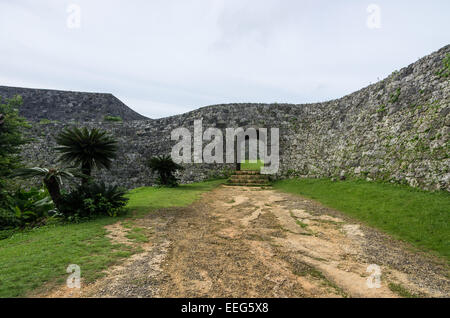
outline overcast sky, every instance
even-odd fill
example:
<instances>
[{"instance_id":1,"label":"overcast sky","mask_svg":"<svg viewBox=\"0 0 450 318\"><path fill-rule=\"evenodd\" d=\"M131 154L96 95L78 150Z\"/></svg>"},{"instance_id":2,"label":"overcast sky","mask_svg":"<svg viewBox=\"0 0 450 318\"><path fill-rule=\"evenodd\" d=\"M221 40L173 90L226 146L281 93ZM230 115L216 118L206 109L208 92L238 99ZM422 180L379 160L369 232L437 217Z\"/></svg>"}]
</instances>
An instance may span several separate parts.
<instances>
[{"instance_id":1,"label":"overcast sky","mask_svg":"<svg viewBox=\"0 0 450 318\"><path fill-rule=\"evenodd\" d=\"M413 1L401 0L377 1L351 0L306 1L296 0L133 0L0 0L0 85L112 93L136 111L151 118L157 118L181 113L211 104L238 102L276 102L301 103L323 101L341 97L385 77L391 73L450 43L450 0Z\"/></svg>"}]
</instances>

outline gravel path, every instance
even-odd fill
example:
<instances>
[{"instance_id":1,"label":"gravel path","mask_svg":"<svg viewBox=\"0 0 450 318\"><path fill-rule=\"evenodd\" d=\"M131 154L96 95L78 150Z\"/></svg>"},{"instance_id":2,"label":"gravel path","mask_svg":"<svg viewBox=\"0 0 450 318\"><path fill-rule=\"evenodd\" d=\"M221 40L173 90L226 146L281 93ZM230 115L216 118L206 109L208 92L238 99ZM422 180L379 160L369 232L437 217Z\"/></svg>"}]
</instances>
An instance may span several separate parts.
<instances>
[{"instance_id":1,"label":"gravel path","mask_svg":"<svg viewBox=\"0 0 450 318\"><path fill-rule=\"evenodd\" d=\"M449 267L443 262L426 255L373 229L366 227L336 211L324 207L316 202L270 189L222 186L212 191L204 194L200 200L188 207L159 210L135 222L141 227L151 229L150 242L141 245L143 252L135 255L122 264L109 269L105 277L76 291L62 288L41 296L54 297L399 297L398 290L419 296L450 297ZM119 224L109 229L113 239L122 240L124 228ZM374 277L378 268L381 274L379 285Z\"/></svg>"}]
</instances>

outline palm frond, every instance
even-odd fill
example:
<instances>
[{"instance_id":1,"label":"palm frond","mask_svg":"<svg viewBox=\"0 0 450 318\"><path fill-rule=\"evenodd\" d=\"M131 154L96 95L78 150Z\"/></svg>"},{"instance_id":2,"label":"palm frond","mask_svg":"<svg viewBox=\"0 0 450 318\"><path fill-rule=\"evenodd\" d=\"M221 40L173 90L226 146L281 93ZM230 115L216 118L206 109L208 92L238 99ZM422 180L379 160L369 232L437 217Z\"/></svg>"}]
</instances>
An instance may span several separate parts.
<instances>
[{"instance_id":1,"label":"palm frond","mask_svg":"<svg viewBox=\"0 0 450 318\"><path fill-rule=\"evenodd\" d=\"M48 174L50 169L38 167L34 167L32 168L23 168L15 169L11 175L11 177L23 177L30 178L40 176L44 176Z\"/></svg>"},{"instance_id":2,"label":"palm frond","mask_svg":"<svg viewBox=\"0 0 450 318\"><path fill-rule=\"evenodd\" d=\"M12 173L11 177L22 177L26 178L41 177L45 180L47 180L53 177L57 180L59 184L62 184L62 179L71 179L75 177L74 173L69 170L57 168L51 168L51 169L39 167L34 167L32 168L21 168L17 169Z\"/></svg>"},{"instance_id":3,"label":"palm frond","mask_svg":"<svg viewBox=\"0 0 450 318\"><path fill-rule=\"evenodd\" d=\"M112 161L116 156L117 146L116 140L105 132L96 128L88 129L84 127L81 129L74 127L70 129L66 129L57 136L56 140L59 146L55 148L60 154L59 161L66 163L71 163L77 166L83 166L91 168L110 168Z\"/></svg>"}]
</instances>

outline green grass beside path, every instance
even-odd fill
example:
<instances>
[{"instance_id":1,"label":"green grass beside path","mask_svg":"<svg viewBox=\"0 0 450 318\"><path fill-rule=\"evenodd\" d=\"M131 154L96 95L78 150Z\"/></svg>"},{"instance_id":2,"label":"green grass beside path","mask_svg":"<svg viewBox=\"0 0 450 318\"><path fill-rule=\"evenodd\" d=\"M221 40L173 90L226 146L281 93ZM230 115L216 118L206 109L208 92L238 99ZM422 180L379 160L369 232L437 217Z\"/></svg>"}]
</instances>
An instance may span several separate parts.
<instances>
[{"instance_id":1,"label":"green grass beside path","mask_svg":"<svg viewBox=\"0 0 450 318\"><path fill-rule=\"evenodd\" d=\"M174 188L150 187L142 187L131 190L128 197L129 197L128 207L133 210L140 212L146 212L149 208L154 209L172 207L186 206L190 204L200 197L201 194L216 187L226 180L214 180L204 182L182 185L178 187Z\"/></svg>"},{"instance_id":2,"label":"green grass beside path","mask_svg":"<svg viewBox=\"0 0 450 318\"><path fill-rule=\"evenodd\" d=\"M27 231L19 232L8 238L0 241L0 297L14 297L23 296L47 283L62 284L68 276L66 269L69 264L76 264L80 266L83 282L90 282L101 276L103 270L136 252L135 248L128 246L112 243L106 236L107 232L103 226L129 218L129 216L115 218L101 218L77 224L61 224L49 225ZM174 206L186 206L195 201L203 192L208 191L219 185L224 180L218 180L185 185L175 188L164 188L144 187L130 191L128 207L140 215L150 212L155 209Z\"/></svg>"},{"instance_id":3,"label":"green grass beside path","mask_svg":"<svg viewBox=\"0 0 450 318\"><path fill-rule=\"evenodd\" d=\"M445 258L449 263L450 259L450 193L444 191L438 192L428 192L406 186L357 180L341 181L334 182L328 179L291 179L278 181L274 184L274 188L287 192L301 195L318 201L329 207L336 209L369 225L379 229L398 239L406 241L424 250L430 251Z\"/></svg>"}]
</instances>

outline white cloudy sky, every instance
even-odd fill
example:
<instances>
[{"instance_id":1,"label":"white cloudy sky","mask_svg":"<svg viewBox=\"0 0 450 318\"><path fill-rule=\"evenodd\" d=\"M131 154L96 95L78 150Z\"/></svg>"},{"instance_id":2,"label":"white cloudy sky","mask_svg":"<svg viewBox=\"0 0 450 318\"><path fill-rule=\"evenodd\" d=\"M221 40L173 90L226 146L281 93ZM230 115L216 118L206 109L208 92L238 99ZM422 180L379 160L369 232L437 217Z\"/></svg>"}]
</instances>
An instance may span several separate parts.
<instances>
[{"instance_id":1,"label":"white cloudy sky","mask_svg":"<svg viewBox=\"0 0 450 318\"><path fill-rule=\"evenodd\" d=\"M112 93L136 111L149 117L156 118L185 112L205 105L235 102L279 102L300 103L322 101L340 97L376 81L449 43L450 39L450 1L371 0L162 0L0 0L0 85ZM368 14L367 7L374 2L381 10L381 29L370 29L367 25ZM69 28L66 23L70 15L67 11L69 4L77 4L81 10L80 28Z\"/></svg>"}]
</instances>

